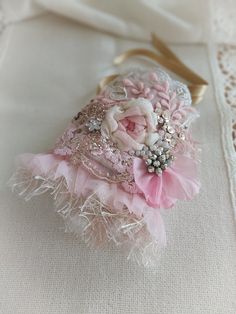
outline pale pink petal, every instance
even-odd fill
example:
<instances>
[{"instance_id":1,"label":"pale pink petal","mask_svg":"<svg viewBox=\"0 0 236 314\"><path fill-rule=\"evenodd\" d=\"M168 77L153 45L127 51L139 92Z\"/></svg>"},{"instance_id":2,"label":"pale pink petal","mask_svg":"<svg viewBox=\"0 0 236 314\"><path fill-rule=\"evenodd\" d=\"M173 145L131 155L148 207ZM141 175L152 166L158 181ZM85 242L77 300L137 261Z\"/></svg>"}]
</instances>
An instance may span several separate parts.
<instances>
[{"instance_id":1,"label":"pale pink petal","mask_svg":"<svg viewBox=\"0 0 236 314\"><path fill-rule=\"evenodd\" d=\"M119 130L118 130L112 134L112 138L113 137L115 142L117 142L120 147L124 150L127 151L131 149L137 150L141 150L143 148L143 144L141 144L136 141L130 136L125 132L123 132Z\"/></svg>"},{"instance_id":2,"label":"pale pink petal","mask_svg":"<svg viewBox=\"0 0 236 314\"><path fill-rule=\"evenodd\" d=\"M117 120L121 120L128 117L137 116L141 116L143 115L141 109L137 106L134 106L127 108L125 111L120 113L116 114L115 119Z\"/></svg>"},{"instance_id":3,"label":"pale pink petal","mask_svg":"<svg viewBox=\"0 0 236 314\"><path fill-rule=\"evenodd\" d=\"M142 116L134 115L136 116L132 116L128 117L129 120L137 124L143 125L146 126L147 122L146 124L146 119Z\"/></svg>"},{"instance_id":4,"label":"pale pink petal","mask_svg":"<svg viewBox=\"0 0 236 314\"><path fill-rule=\"evenodd\" d=\"M143 193L147 202L151 206L158 207L167 208L171 207L178 199L184 200L188 200L193 198L199 191L200 187L200 183L197 176L197 172L196 165L195 161L185 156L178 156L176 160L171 167L167 168L167 170L159 177L154 173L152 174L148 173L144 161L135 157L133 166L135 183Z\"/></svg>"},{"instance_id":5,"label":"pale pink petal","mask_svg":"<svg viewBox=\"0 0 236 314\"><path fill-rule=\"evenodd\" d=\"M197 175L197 165L193 160L188 157L184 156L178 156L172 167L168 168L163 175L164 185L165 190L168 190L168 195L173 198L179 199L186 200L192 199L194 195L198 194L200 189L200 182Z\"/></svg>"}]
</instances>

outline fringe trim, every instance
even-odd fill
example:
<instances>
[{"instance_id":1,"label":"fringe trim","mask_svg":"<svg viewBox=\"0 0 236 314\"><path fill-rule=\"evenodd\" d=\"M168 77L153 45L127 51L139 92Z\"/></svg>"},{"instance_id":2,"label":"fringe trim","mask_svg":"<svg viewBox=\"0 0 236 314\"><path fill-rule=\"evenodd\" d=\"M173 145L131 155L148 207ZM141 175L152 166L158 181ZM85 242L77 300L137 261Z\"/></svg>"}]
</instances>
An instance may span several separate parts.
<instances>
[{"instance_id":1,"label":"fringe trim","mask_svg":"<svg viewBox=\"0 0 236 314\"><path fill-rule=\"evenodd\" d=\"M91 194L87 198L83 198L69 192L65 179L61 177L55 180L53 178L53 172L46 177L34 175L26 168L18 168L9 181L9 185L13 191L28 201L33 197L49 192L53 198L56 211L63 219L65 223L65 231L73 233L83 239L86 244L91 247L101 247L111 242L125 251L127 258L136 261L139 265L150 266L156 266L161 255L162 247L150 234L147 229L143 218L139 218L128 212L127 208L120 212L115 212L108 208L100 202L95 193Z\"/></svg>"}]
</instances>

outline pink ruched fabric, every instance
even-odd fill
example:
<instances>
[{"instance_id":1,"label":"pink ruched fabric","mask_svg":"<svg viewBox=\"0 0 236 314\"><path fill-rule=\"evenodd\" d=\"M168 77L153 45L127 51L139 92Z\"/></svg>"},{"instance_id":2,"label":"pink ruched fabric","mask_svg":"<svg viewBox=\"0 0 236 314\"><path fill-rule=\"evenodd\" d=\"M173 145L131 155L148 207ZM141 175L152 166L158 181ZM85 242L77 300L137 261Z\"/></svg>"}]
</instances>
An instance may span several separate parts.
<instances>
[{"instance_id":1,"label":"pink ruched fabric","mask_svg":"<svg viewBox=\"0 0 236 314\"><path fill-rule=\"evenodd\" d=\"M141 191L142 191L149 206L152 206L156 208L169 208L173 206L177 200L189 200L193 198L195 194L199 193L200 186L200 182L197 175L197 167L196 163L193 159L183 155L180 156L176 155L176 159L172 166L167 168L162 175L163 176L158 176L154 173L147 173L146 166L141 159L137 158L134 159L134 166L133 166L135 182Z\"/></svg>"}]
</instances>

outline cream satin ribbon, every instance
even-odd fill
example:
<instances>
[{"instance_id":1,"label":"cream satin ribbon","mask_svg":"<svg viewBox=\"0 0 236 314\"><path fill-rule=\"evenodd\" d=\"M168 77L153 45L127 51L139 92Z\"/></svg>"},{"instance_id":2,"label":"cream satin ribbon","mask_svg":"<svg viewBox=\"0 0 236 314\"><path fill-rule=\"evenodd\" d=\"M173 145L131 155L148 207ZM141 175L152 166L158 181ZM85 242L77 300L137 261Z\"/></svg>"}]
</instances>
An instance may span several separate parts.
<instances>
[{"instance_id":1,"label":"cream satin ribbon","mask_svg":"<svg viewBox=\"0 0 236 314\"><path fill-rule=\"evenodd\" d=\"M131 57L138 56L143 56L148 58L158 63L179 76L183 78L191 84L188 85L191 95L193 104L197 104L202 100L206 90L208 86L208 82L201 77L189 68L167 47L165 43L161 40L154 34L152 34L152 45L161 53L158 54L151 50L138 48L139 49L133 49L126 51L114 59L114 64L119 65ZM100 92L102 88L119 76L119 74L115 74L106 77L101 80L98 86L97 92Z\"/></svg>"}]
</instances>

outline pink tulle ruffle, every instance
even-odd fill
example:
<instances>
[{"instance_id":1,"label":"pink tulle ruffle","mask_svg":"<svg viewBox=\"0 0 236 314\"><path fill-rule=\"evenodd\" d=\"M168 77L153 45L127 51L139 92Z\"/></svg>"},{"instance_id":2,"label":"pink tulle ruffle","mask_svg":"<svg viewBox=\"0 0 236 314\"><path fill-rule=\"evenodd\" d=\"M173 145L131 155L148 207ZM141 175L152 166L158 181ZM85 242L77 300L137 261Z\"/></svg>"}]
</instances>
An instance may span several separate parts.
<instances>
[{"instance_id":1,"label":"pink tulle ruffle","mask_svg":"<svg viewBox=\"0 0 236 314\"><path fill-rule=\"evenodd\" d=\"M180 156L176 155L176 159L171 167L169 167L163 172L162 176L157 176L155 173L153 174L147 172L145 163L141 159L137 158L134 159L134 174L135 182L141 191L142 191L149 206L152 206L156 208L170 208L175 204L177 200L189 200L193 198L199 192L200 186L200 182L198 178L197 171L197 165L195 160L186 156L182 155Z\"/></svg>"},{"instance_id":2,"label":"pink tulle ruffle","mask_svg":"<svg viewBox=\"0 0 236 314\"><path fill-rule=\"evenodd\" d=\"M82 197L86 199L93 194L96 194L100 201L115 212L120 212L126 207L130 213L134 213L138 217L143 217L148 230L154 239L157 240L160 245L164 246L166 243L166 236L164 224L159 210L147 205L146 200L139 194L131 194L125 191L117 184L108 182L97 178L89 173L86 169L81 166L75 167L64 159L53 154L23 154L18 157L16 163L18 168L25 168L31 172L32 176L40 177L50 177L50 180L56 180L61 177L65 178L66 183L68 190L72 195L76 195L78 198Z\"/></svg>"}]
</instances>

